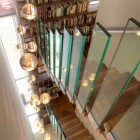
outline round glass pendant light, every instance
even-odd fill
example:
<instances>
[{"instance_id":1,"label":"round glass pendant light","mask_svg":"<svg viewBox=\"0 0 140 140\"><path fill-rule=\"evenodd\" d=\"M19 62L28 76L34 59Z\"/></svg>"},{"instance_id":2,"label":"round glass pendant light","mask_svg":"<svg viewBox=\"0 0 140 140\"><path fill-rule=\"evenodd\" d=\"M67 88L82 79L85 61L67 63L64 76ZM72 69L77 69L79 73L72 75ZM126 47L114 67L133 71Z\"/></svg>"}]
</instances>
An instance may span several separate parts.
<instances>
[{"instance_id":1,"label":"round glass pendant light","mask_svg":"<svg viewBox=\"0 0 140 140\"><path fill-rule=\"evenodd\" d=\"M26 71L30 71L34 70L37 66L38 62L37 58L34 54L30 53L25 53L25 55L24 53L20 59L20 65L22 69Z\"/></svg>"},{"instance_id":2,"label":"round glass pendant light","mask_svg":"<svg viewBox=\"0 0 140 140\"><path fill-rule=\"evenodd\" d=\"M49 103L50 99L51 99L49 94L47 93L43 93L40 97L40 99L41 103L45 104Z\"/></svg>"},{"instance_id":3,"label":"round glass pendant light","mask_svg":"<svg viewBox=\"0 0 140 140\"><path fill-rule=\"evenodd\" d=\"M31 20L35 19L35 18L37 15L37 8L32 4L27 4L23 6L22 9L22 13L23 17L29 20Z\"/></svg>"},{"instance_id":4,"label":"round glass pendant light","mask_svg":"<svg viewBox=\"0 0 140 140\"><path fill-rule=\"evenodd\" d=\"M37 44L34 42L29 42L28 45L27 50L30 52L36 52L37 50Z\"/></svg>"},{"instance_id":5,"label":"round glass pendant light","mask_svg":"<svg viewBox=\"0 0 140 140\"><path fill-rule=\"evenodd\" d=\"M93 73L92 72L89 76L89 80L92 81L95 79L95 74Z\"/></svg>"},{"instance_id":6,"label":"round glass pendant light","mask_svg":"<svg viewBox=\"0 0 140 140\"><path fill-rule=\"evenodd\" d=\"M35 103L39 100L39 96L36 94L32 94L31 98L31 102Z\"/></svg>"},{"instance_id":7,"label":"round glass pendant light","mask_svg":"<svg viewBox=\"0 0 140 140\"><path fill-rule=\"evenodd\" d=\"M24 26L20 25L17 29L17 32L21 35L25 34L26 30Z\"/></svg>"},{"instance_id":8,"label":"round glass pendant light","mask_svg":"<svg viewBox=\"0 0 140 140\"><path fill-rule=\"evenodd\" d=\"M18 45L17 43L17 48L18 50L27 49L27 44L25 43L19 43Z\"/></svg>"},{"instance_id":9,"label":"round glass pendant light","mask_svg":"<svg viewBox=\"0 0 140 140\"><path fill-rule=\"evenodd\" d=\"M31 75L28 79L28 82L31 83L35 81L36 80L36 76L35 75Z\"/></svg>"}]
</instances>

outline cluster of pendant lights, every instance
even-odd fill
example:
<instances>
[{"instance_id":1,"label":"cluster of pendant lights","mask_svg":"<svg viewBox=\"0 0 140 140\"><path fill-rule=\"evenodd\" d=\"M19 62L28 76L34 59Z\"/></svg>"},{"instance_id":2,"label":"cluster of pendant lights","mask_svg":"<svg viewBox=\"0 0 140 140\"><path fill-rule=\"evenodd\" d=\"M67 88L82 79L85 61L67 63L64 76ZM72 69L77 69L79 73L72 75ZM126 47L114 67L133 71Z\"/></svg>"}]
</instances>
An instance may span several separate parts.
<instances>
[{"instance_id":1,"label":"cluster of pendant lights","mask_svg":"<svg viewBox=\"0 0 140 140\"><path fill-rule=\"evenodd\" d=\"M20 50L26 50L29 52L24 54L23 54L20 60L20 64L23 70L27 71L31 71L35 69L37 66L38 62L37 58L33 53L37 51L37 45L36 43L31 41L32 42L27 43L29 44L24 43L20 43L17 45L17 49ZM37 9L33 4L29 4L29 3L27 4L22 7L22 15L25 19L30 20L32 20L36 18L37 14ZM17 31L20 35L24 35L26 32L26 28L24 26L20 25L17 29Z\"/></svg>"},{"instance_id":2,"label":"cluster of pendant lights","mask_svg":"<svg viewBox=\"0 0 140 140\"><path fill-rule=\"evenodd\" d=\"M37 66L38 62L37 58L33 53L37 51L37 45L36 43L31 41L31 42L27 43L29 44L24 43L20 43L17 45L17 49L20 50L27 50L28 52L23 54L20 59L20 65L22 69L29 72L29 71L33 71ZM38 113L40 110L39 106L38 108L37 106L41 104L41 103L46 104L50 101L50 95L47 93L43 93L42 95L41 93L40 100L38 94L32 94L31 99L31 105L35 107L34 108ZM29 4L29 3L25 5L22 8L22 15L25 19L30 20L32 20L36 18L37 16L37 9L33 4ZM17 29L17 31L20 35L24 35L26 32L26 28L24 26L20 25ZM36 79L37 78L33 75L32 75L28 78L28 82L31 83L35 81Z\"/></svg>"}]
</instances>

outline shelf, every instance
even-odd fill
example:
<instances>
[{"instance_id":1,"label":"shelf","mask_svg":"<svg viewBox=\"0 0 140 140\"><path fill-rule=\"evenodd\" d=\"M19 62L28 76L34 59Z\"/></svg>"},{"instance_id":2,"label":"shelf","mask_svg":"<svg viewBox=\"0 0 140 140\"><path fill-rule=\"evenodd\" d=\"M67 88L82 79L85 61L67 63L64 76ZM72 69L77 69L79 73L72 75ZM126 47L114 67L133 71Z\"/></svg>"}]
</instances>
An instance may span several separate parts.
<instances>
[{"instance_id":1,"label":"shelf","mask_svg":"<svg viewBox=\"0 0 140 140\"><path fill-rule=\"evenodd\" d=\"M95 13L96 15L97 11L93 11L89 12L87 11L83 11L85 12L81 12L77 13L64 16L56 17L46 19L49 23L49 21L53 21L67 18L71 18L72 17L81 15L86 14L90 14Z\"/></svg>"},{"instance_id":2,"label":"shelf","mask_svg":"<svg viewBox=\"0 0 140 140\"><path fill-rule=\"evenodd\" d=\"M69 0L71 1L67 0L55 0L57 1L47 2L43 4L35 4L36 6L40 8L40 7L44 6L47 7L45 6L57 5L67 3L69 3L81 1L82 0ZM88 1L89 0L87 0L87 1Z\"/></svg>"}]
</instances>

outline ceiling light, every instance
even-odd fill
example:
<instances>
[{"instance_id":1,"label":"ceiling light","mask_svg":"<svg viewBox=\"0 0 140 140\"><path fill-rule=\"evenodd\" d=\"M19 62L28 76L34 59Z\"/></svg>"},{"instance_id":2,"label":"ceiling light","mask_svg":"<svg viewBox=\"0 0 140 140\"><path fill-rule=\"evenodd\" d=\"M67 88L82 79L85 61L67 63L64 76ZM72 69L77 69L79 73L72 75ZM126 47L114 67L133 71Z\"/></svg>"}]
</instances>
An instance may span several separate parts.
<instances>
[{"instance_id":1,"label":"ceiling light","mask_svg":"<svg viewBox=\"0 0 140 140\"><path fill-rule=\"evenodd\" d=\"M40 97L40 99L41 103L45 104L49 103L50 99L51 99L49 94L47 93L43 93Z\"/></svg>"},{"instance_id":2,"label":"ceiling light","mask_svg":"<svg viewBox=\"0 0 140 140\"><path fill-rule=\"evenodd\" d=\"M28 45L27 50L30 52L36 52L37 50L37 44L34 42L29 42Z\"/></svg>"},{"instance_id":3,"label":"ceiling light","mask_svg":"<svg viewBox=\"0 0 140 140\"><path fill-rule=\"evenodd\" d=\"M39 96L36 94L32 94L31 97L31 102L37 105L37 103L39 100Z\"/></svg>"},{"instance_id":4,"label":"ceiling light","mask_svg":"<svg viewBox=\"0 0 140 140\"><path fill-rule=\"evenodd\" d=\"M37 66L38 62L37 58L34 54L30 53L25 53L20 59L20 65L22 69L26 71L30 71L34 70Z\"/></svg>"},{"instance_id":5,"label":"ceiling light","mask_svg":"<svg viewBox=\"0 0 140 140\"><path fill-rule=\"evenodd\" d=\"M36 18L37 14L37 8L32 4L27 4L23 6L22 9L22 14L25 19L32 20Z\"/></svg>"},{"instance_id":6,"label":"ceiling light","mask_svg":"<svg viewBox=\"0 0 140 140\"><path fill-rule=\"evenodd\" d=\"M17 32L21 35L25 34L26 30L24 26L20 25L17 29Z\"/></svg>"}]
</instances>

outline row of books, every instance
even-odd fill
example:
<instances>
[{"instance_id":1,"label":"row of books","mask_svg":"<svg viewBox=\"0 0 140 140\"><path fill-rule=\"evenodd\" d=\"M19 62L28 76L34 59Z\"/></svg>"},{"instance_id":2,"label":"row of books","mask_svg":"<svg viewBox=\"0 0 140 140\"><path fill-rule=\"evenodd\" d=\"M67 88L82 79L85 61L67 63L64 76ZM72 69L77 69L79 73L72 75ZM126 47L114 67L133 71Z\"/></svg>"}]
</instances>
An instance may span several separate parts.
<instances>
[{"instance_id":1,"label":"row of books","mask_svg":"<svg viewBox=\"0 0 140 140\"><path fill-rule=\"evenodd\" d=\"M88 9L89 2L84 0L81 0L81 1L69 3L65 3L61 5L49 6L44 9L46 10L42 9L41 12L42 18L47 18L45 19L51 18L63 16L69 15L81 12L87 11Z\"/></svg>"},{"instance_id":2,"label":"row of books","mask_svg":"<svg viewBox=\"0 0 140 140\"><path fill-rule=\"evenodd\" d=\"M47 22L46 25L46 26L49 31L51 27L51 30L53 27L54 29L57 28L61 29L66 26L70 27L74 27L73 26L78 24L81 25L87 24L90 23L94 23L95 22L96 14L86 14L88 15L83 15L77 16L70 18L66 19L62 19L58 21L51 22Z\"/></svg>"}]
</instances>

